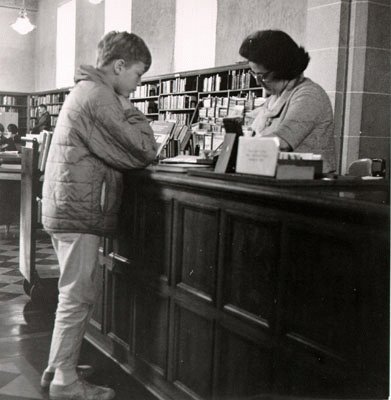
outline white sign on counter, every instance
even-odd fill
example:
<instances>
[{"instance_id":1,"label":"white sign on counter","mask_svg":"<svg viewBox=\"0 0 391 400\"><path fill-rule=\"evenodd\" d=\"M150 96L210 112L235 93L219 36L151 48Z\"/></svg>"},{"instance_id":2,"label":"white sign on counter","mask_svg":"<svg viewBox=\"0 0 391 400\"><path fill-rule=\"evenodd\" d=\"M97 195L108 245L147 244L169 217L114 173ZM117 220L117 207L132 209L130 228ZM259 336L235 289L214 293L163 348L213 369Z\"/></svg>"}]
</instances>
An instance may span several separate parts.
<instances>
[{"instance_id":1,"label":"white sign on counter","mask_svg":"<svg viewBox=\"0 0 391 400\"><path fill-rule=\"evenodd\" d=\"M277 163L279 151L279 139L275 137L247 137L241 136L239 140L236 168L236 172L240 173L253 174L265 176L274 177L276 173Z\"/></svg>"}]
</instances>

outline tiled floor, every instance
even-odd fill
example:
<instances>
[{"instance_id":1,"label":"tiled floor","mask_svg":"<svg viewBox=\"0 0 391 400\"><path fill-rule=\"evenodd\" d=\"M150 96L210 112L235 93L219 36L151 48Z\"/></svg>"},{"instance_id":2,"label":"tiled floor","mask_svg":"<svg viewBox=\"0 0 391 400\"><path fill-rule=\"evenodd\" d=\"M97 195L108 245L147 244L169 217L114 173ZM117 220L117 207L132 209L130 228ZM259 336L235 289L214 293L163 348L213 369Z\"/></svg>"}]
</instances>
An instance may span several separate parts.
<instances>
[{"instance_id":1,"label":"tiled floor","mask_svg":"<svg viewBox=\"0 0 391 400\"><path fill-rule=\"evenodd\" d=\"M8 236L4 226L0 226L0 400L17 400L48 399L48 394L41 390L39 383L42 370L46 367L51 337L55 307L34 305L23 289L23 278L19 271L18 244L19 240L17 227L12 227ZM96 370L95 374L91 377L91 382L102 385L108 385L116 390L116 400L157 400L151 394L110 359L106 357L85 340L83 344L80 359L80 363L93 365ZM36 265L40 278L51 280L58 274L57 260L47 234L41 233L38 237L36 249Z\"/></svg>"}]
</instances>

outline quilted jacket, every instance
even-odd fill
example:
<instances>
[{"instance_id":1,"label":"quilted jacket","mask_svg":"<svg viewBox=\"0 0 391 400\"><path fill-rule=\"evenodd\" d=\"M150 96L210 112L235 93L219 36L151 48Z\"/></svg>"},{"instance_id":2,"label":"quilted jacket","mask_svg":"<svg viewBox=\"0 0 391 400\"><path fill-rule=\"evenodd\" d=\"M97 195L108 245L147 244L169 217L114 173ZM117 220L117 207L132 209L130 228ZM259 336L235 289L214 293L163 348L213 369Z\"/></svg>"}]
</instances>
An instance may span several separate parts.
<instances>
[{"instance_id":1,"label":"quilted jacket","mask_svg":"<svg viewBox=\"0 0 391 400\"><path fill-rule=\"evenodd\" d=\"M117 216L121 200L122 188L122 172L129 169L146 167L156 156L156 143L148 121L140 111L134 108L124 111L118 96L111 85L100 71L90 66L81 66L75 78L76 84L65 101L59 116L53 136L46 165L42 201L42 223L47 232L63 232L100 234L115 232L117 223Z\"/></svg>"}]
</instances>

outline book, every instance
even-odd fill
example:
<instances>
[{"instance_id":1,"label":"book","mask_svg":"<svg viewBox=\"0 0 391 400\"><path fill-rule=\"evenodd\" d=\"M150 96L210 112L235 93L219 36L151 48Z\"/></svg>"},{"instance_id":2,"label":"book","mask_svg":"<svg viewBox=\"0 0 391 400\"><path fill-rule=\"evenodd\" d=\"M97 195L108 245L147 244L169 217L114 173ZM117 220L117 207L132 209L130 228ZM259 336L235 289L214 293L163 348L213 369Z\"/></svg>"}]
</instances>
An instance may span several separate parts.
<instances>
[{"instance_id":1,"label":"book","mask_svg":"<svg viewBox=\"0 0 391 400\"><path fill-rule=\"evenodd\" d=\"M193 169L211 169L211 165L201 164L188 164L184 163L172 164L166 164L160 163L157 165L155 165L147 168L153 169L155 171L159 171L177 173L187 173L187 172L192 170Z\"/></svg>"},{"instance_id":2,"label":"book","mask_svg":"<svg viewBox=\"0 0 391 400\"><path fill-rule=\"evenodd\" d=\"M42 156L40 164L38 164L38 169L42 172L44 172L48 155L49 150L52 138L53 133L51 132L47 132L47 138L46 136L45 146L42 150L43 155Z\"/></svg>"},{"instance_id":3,"label":"book","mask_svg":"<svg viewBox=\"0 0 391 400\"><path fill-rule=\"evenodd\" d=\"M44 131L40 132L42 133L42 138L40 143L39 144L38 150L39 154L38 159L38 165L39 169L42 163L42 159L44 152L48 135L48 132L44 130Z\"/></svg>"},{"instance_id":4,"label":"book","mask_svg":"<svg viewBox=\"0 0 391 400\"><path fill-rule=\"evenodd\" d=\"M224 139L222 146L214 171L220 173L232 172L235 164L236 158L238 138L235 133L226 133Z\"/></svg>"},{"instance_id":5,"label":"book","mask_svg":"<svg viewBox=\"0 0 391 400\"><path fill-rule=\"evenodd\" d=\"M188 127L186 125L182 127L178 137L180 149L180 151L184 151L188 145L192 134L192 130Z\"/></svg>"},{"instance_id":6,"label":"book","mask_svg":"<svg viewBox=\"0 0 391 400\"><path fill-rule=\"evenodd\" d=\"M167 158L161 161L161 163L166 164L193 164L191 165L197 164L210 165L214 164L212 159L201 158L203 157L192 155L179 155L171 158Z\"/></svg>"},{"instance_id":7,"label":"book","mask_svg":"<svg viewBox=\"0 0 391 400\"><path fill-rule=\"evenodd\" d=\"M176 124L174 128L173 127L172 138L175 140L177 140L179 137L180 132L182 127L183 127L183 124L177 123Z\"/></svg>"},{"instance_id":8,"label":"book","mask_svg":"<svg viewBox=\"0 0 391 400\"><path fill-rule=\"evenodd\" d=\"M170 138L175 125L175 122L169 121L151 121L150 125L154 133L154 136L156 141L158 145L157 156L161 156L160 155L163 149L167 144Z\"/></svg>"}]
</instances>

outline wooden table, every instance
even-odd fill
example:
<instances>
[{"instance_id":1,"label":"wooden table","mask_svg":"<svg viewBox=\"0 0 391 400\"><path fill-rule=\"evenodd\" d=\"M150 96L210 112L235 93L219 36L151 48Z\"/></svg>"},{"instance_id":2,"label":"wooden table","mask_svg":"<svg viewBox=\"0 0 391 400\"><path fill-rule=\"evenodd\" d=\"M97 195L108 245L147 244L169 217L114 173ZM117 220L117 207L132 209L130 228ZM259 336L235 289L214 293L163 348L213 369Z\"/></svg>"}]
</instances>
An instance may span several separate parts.
<instances>
[{"instance_id":1,"label":"wooden table","mask_svg":"<svg viewBox=\"0 0 391 400\"><path fill-rule=\"evenodd\" d=\"M20 208L20 186L21 176L20 172L4 172L0 171L0 225L4 225L8 226L19 222Z\"/></svg>"}]
</instances>

